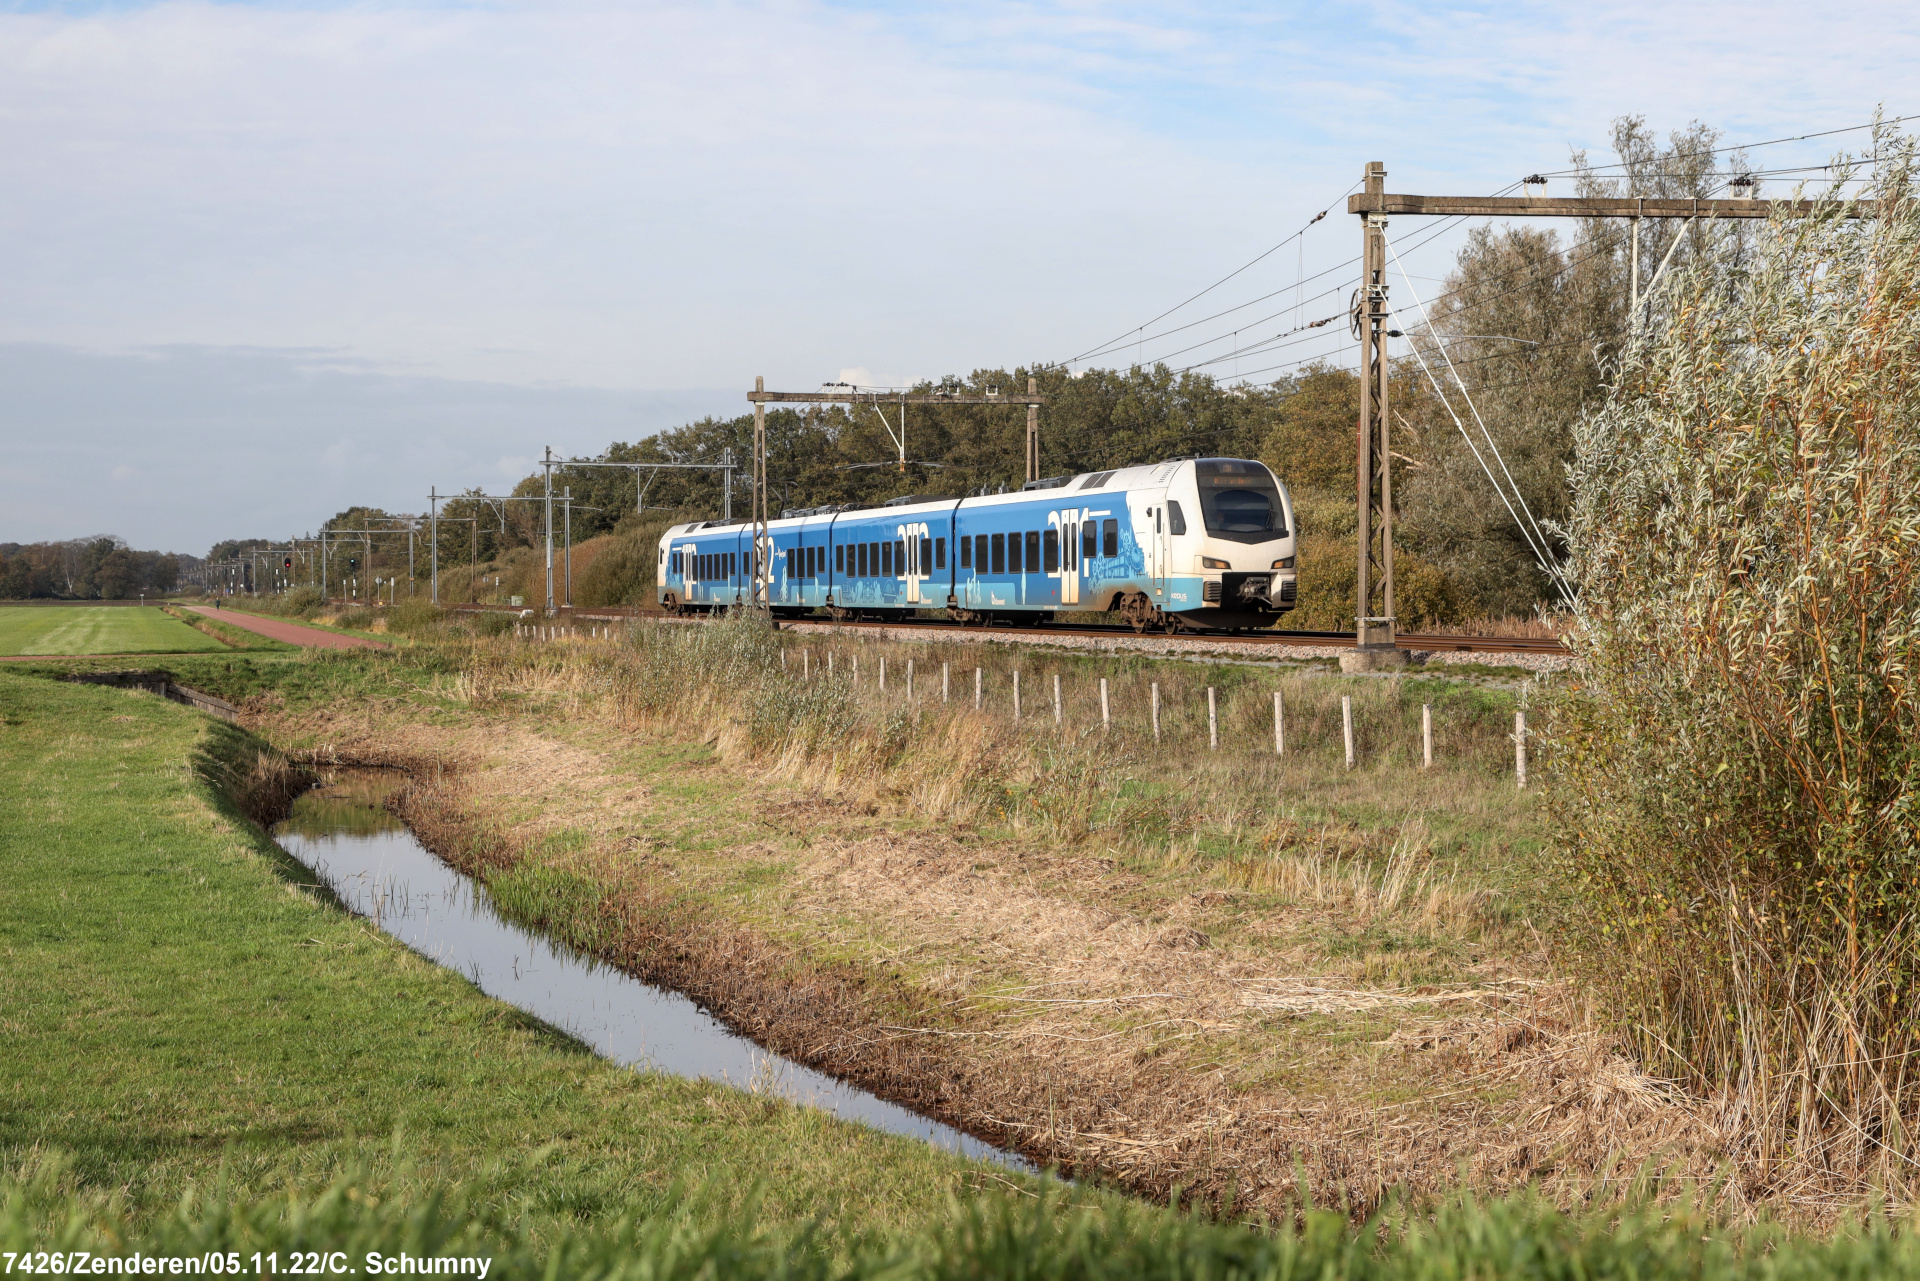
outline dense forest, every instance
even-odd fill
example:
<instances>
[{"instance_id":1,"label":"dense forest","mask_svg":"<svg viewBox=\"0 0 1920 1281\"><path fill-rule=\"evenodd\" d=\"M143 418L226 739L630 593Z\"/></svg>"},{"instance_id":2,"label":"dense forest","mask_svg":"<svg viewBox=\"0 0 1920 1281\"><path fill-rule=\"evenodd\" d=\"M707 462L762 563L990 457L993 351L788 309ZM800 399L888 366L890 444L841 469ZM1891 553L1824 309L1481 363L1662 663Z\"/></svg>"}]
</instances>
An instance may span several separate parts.
<instances>
[{"instance_id":1,"label":"dense forest","mask_svg":"<svg viewBox=\"0 0 1920 1281\"><path fill-rule=\"evenodd\" d=\"M69 599L134 599L144 592L157 595L170 592L178 585L182 570L194 563L192 558L164 552L132 550L121 538L103 535L65 541L28 544L0 543L0 599L64 598Z\"/></svg>"}]
</instances>

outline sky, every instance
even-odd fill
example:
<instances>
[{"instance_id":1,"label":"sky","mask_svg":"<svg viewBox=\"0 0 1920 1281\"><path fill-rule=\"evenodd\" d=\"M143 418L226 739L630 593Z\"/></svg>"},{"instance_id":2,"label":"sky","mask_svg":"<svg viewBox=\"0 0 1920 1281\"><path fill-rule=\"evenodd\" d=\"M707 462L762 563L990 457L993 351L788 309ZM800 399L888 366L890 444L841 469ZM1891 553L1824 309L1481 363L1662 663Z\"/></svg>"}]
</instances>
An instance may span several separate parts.
<instances>
[{"instance_id":1,"label":"sky","mask_svg":"<svg viewBox=\"0 0 1920 1281\"><path fill-rule=\"evenodd\" d=\"M302 533L353 502L420 512L429 489L504 488L547 448L582 456L706 414L740 414L755 376L789 391L841 380L876 386L1038 361L1186 363L1345 306L1341 266L1358 248L1342 198L1370 159L1386 162L1389 191L1491 193L1584 149L1604 161L1612 119L1636 112L1661 132L1703 119L1735 142L1770 140L1920 111L1920 10L1873 1L1828 9L1772 4L1049 3L244 3L164 2L0 6L0 542L116 533L138 546L199 553L218 538ZM1262 364L1208 368L1265 380L1281 360L1350 356L1337 324ZM1766 166L1819 163L1864 133L1759 148ZM1413 287L1433 290L1458 239L1442 235L1406 258ZM1331 210L1305 234L1157 325L1156 317ZM1161 340L1153 335L1266 295L1272 299ZM1425 235L1412 224L1391 233L1409 249Z\"/></svg>"}]
</instances>

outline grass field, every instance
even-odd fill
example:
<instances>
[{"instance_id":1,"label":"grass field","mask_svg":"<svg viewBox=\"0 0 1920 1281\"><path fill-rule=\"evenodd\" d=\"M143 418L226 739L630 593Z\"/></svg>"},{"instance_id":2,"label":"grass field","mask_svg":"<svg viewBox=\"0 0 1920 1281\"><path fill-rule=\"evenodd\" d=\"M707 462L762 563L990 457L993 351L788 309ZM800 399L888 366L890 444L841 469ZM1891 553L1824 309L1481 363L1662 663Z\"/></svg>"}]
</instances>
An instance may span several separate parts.
<instances>
[{"instance_id":1,"label":"grass field","mask_svg":"<svg viewBox=\"0 0 1920 1281\"><path fill-rule=\"evenodd\" d=\"M743 1091L616 1067L414 955L320 897L307 874L186 768L248 770L258 752L242 732L152 696L0 671L0 776L9 780L0 829L0 1167L11 1175L56 1162L62 1188L118 1191L132 1223L173 1206L196 1186L254 1198L323 1185L348 1170L380 1196L422 1197L449 1185L491 1215L541 1215L556 1231L565 1221L673 1211L685 1190L714 1185L736 1200L754 1192L769 1223L824 1222L861 1230L926 1226L974 1181L1008 1187L941 1151Z\"/></svg>"},{"instance_id":2,"label":"grass field","mask_svg":"<svg viewBox=\"0 0 1920 1281\"><path fill-rule=\"evenodd\" d=\"M255 739L155 697L0 669L0 775L10 782L0 826L0 1249L203 1257L210 1251L342 1251L354 1271L367 1253L487 1257L490 1278L881 1278L1194 1276L1369 1281L1403 1277L1721 1279L1920 1276L1920 1236L1877 1228L1825 1238L1721 1227L1674 1203L1567 1216L1535 1197L1446 1200L1432 1215L1392 1212L1380 1231L1355 1231L1338 1211L1308 1212L1274 1233L1218 1225L1078 1187L1047 1192L923 1147L735 1090L613 1068L340 912L206 780L244 777L259 754ZM391 658L244 657L201 672L304 701L398 674Z\"/></svg>"},{"instance_id":3,"label":"grass field","mask_svg":"<svg viewBox=\"0 0 1920 1281\"><path fill-rule=\"evenodd\" d=\"M222 651L226 648L218 641L156 608L76 606L68 607L0 607L0 655L76 655L136 653L181 653Z\"/></svg>"}]
</instances>

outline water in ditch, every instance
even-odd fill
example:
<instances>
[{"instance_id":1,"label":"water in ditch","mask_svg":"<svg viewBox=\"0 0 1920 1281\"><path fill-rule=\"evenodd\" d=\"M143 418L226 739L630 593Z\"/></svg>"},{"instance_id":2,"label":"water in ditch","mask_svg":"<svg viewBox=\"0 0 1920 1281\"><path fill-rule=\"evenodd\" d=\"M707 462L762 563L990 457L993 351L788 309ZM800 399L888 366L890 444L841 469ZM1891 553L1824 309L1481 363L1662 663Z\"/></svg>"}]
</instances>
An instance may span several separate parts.
<instances>
[{"instance_id":1,"label":"water in ditch","mask_svg":"<svg viewBox=\"0 0 1920 1281\"><path fill-rule=\"evenodd\" d=\"M278 844L322 879L347 907L424 956L467 977L483 991L574 1035L607 1059L628 1066L720 1081L785 1098L886 1132L914 1137L949 1150L1031 1171L1031 1164L971 1136L776 1055L733 1033L689 999L593 962L495 913L483 887L435 858L381 802L403 781L389 770L339 770L294 802L290 816L273 830Z\"/></svg>"}]
</instances>

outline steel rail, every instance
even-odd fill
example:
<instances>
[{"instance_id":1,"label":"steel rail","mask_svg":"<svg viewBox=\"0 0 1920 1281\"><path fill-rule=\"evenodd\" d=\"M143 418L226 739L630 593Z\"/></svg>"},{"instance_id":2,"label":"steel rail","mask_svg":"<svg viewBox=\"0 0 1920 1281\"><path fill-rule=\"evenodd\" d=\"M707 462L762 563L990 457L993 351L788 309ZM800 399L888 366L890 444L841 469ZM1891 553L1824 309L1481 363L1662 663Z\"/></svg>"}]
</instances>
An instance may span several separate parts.
<instances>
[{"instance_id":1,"label":"steel rail","mask_svg":"<svg viewBox=\"0 0 1920 1281\"><path fill-rule=\"evenodd\" d=\"M1125 625L1065 623L979 626L946 619L917 619L840 621L824 617L781 618L779 622L860 630L910 628L966 634L995 634L1024 637L1105 635L1120 638L1201 640L1228 645L1280 644L1307 647L1350 648L1358 644L1354 633L1322 631L1268 631L1234 632L1197 630L1168 633L1156 630L1140 633ZM1477 636L1455 633L1402 633L1403 647L1422 652L1567 653L1567 646L1558 638ZM677 614L645 606L574 607L555 616L608 620L641 619L704 621L699 614ZM522 607L463 603L446 606L449 610L469 612L501 611L518 613Z\"/></svg>"}]
</instances>

